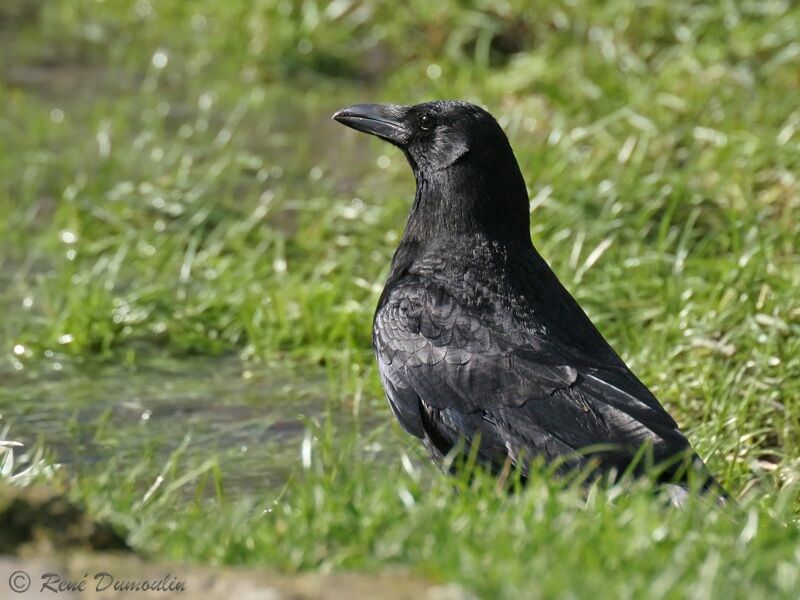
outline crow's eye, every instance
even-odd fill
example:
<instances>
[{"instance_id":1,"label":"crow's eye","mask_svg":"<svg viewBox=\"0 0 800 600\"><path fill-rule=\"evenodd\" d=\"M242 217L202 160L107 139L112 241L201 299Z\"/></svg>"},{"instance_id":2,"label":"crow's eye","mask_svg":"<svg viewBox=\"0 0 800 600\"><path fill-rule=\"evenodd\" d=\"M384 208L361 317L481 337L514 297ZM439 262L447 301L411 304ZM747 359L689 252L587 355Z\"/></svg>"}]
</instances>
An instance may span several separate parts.
<instances>
[{"instance_id":1,"label":"crow's eye","mask_svg":"<svg viewBox=\"0 0 800 600\"><path fill-rule=\"evenodd\" d=\"M434 118L430 115L424 114L420 117L419 124L421 129L425 131L429 130L433 127L434 123Z\"/></svg>"}]
</instances>

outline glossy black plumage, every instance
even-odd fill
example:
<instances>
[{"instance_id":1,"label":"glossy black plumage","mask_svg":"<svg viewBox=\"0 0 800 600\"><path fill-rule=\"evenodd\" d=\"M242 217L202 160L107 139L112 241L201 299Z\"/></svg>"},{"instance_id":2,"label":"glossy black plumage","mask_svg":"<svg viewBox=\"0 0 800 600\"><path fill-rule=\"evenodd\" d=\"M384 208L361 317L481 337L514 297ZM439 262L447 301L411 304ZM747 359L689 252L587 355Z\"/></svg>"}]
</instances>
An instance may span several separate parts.
<instances>
[{"instance_id":1,"label":"glossy black plumage","mask_svg":"<svg viewBox=\"0 0 800 600\"><path fill-rule=\"evenodd\" d=\"M676 477L679 458L711 485L713 481L673 419L616 354L534 248L529 234L529 203L524 181L506 136L489 112L463 102L435 102L408 107L389 105L359 105L340 111L333 118L351 127L380 137L403 149L416 176L417 190L406 229L398 248L374 318L373 343L383 385L394 414L405 429L422 440L434 458L440 461L461 439L468 445L479 439L478 460L499 472L510 459L526 476L531 457L560 461L563 469L582 468L591 460L597 473L625 470L643 446L648 448L656 462L673 461L663 479Z\"/></svg>"}]
</instances>

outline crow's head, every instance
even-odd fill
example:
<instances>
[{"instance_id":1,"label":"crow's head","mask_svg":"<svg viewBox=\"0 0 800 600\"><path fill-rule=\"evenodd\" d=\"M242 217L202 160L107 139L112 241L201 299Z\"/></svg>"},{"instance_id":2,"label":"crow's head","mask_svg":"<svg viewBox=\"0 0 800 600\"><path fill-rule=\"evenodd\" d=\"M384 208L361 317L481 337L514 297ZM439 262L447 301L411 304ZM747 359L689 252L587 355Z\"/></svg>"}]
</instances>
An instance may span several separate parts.
<instances>
[{"instance_id":1,"label":"crow's head","mask_svg":"<svg viewBox=\"0 0 800 600\"><path fill-rule=\"evenodd\" d=\"M332 118L354 129L371 134L390 142L403 150L414 172L417 182L417 191L403 240L437 239L450 236L477 234L500 240L515 240L530 245L528 196L524 180L506 135L492 115L475 105L459 101L436 101L410 106L379 104L354 105L337 112Z\"/></svg>"},{"instance_id":2,"label":"crow's head","mask_svg":"<svg viewBox=\"0 0 800 600\"><path fill-rule=\"evenodd\" d=\"M409 106L386 104L367 104L355 105L339 111L332 117L337 121L354 129L377 136L401 148L405 153L413 169L420 173L429 173L445 169L465 157L480 159L487 151L510 150L506 136L492 115L474 104L458 101L435 101Z\"/></svg>"}]
</instances>

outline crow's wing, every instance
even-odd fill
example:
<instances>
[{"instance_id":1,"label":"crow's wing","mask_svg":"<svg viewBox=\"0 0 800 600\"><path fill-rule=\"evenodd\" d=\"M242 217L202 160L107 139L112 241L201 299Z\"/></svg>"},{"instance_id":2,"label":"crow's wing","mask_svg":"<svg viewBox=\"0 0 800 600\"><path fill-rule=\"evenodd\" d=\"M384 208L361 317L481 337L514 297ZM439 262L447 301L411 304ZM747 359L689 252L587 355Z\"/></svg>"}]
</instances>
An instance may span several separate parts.
<instances>
[{"instance_id":1,"label":"crow's wing","mask_svg":"<svg viewBox=\"0 0 800 600\"><path fill-rule=\"evenodd\" d=\"M534 325L515 322L503 308L476 310L429 281L413 278L393 287L382 301L375 318L373 340L382 380L393 411L404 428L444 455L460 437L469 442L480 434L480 458L499 467L507 460L542 455L550 459L576 455L576 451L601 444L609 449L602 454L606 465L624 468L643 444L651 444L654 457L660 461L688 450L689 444L667 412L610 348L600 359L578 348L565 346L562 338L552 337L545 324Z\"/></svg>"}]
</instances>

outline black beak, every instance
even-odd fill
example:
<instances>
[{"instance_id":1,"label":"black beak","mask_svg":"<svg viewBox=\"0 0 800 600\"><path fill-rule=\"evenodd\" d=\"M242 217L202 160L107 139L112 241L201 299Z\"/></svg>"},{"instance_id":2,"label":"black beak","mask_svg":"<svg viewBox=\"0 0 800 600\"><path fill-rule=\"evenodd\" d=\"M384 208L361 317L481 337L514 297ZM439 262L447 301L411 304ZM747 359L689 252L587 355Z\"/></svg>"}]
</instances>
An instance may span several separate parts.
<instances>
[{"instance_id":1,"label":"black beak","mask_svg":"<svg viewBox=\"0 0 800 600\"><path fill-rule=\"evenodd\" d=\"M403 117L407 114L408 107L388 104L361 104L345 108L333 114L333 119L355 130L374 135L399 146L403 146L408 141L409 133L403 122Z\"/></svg>"}]
</instances>

